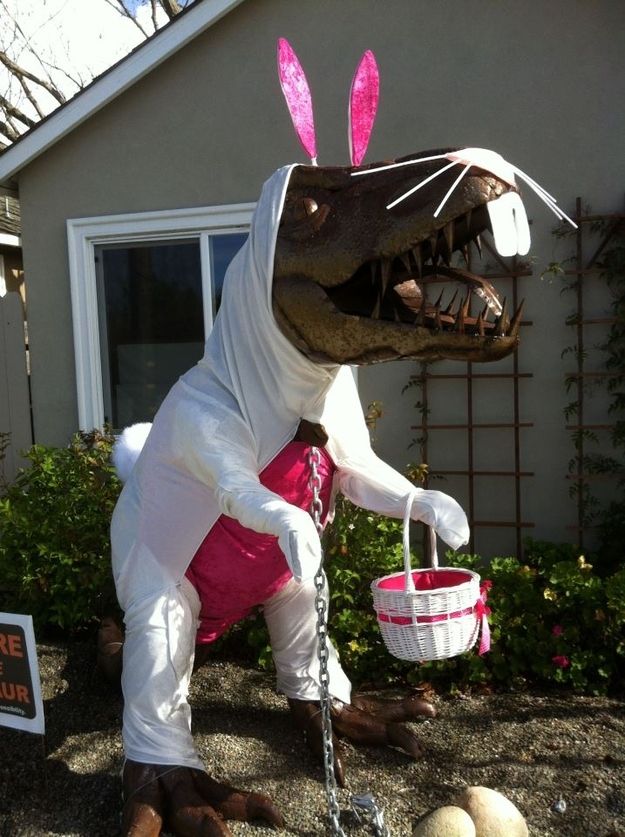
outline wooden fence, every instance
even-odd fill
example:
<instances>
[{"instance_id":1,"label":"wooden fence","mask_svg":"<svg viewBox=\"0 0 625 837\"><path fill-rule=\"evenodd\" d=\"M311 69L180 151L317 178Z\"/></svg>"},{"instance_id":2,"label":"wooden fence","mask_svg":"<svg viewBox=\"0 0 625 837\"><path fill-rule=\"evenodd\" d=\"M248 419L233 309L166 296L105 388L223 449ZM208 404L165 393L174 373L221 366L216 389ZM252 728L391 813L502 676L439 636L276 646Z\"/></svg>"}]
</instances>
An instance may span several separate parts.
<instances>
[{"instance_id":1,"label":"wooden fence","mask_svg":"<svg viewBox=\"0 0 625 837\"><path fill-rule=\"evenodd\" d=\"M19 452L32 445L32 429L24 318L24 310L21 296L14 291L0 298L0 452L4 448L3 454L0 458L0 488L14 477L17 470L24 462Z\"/></svg>"}]
</instances>

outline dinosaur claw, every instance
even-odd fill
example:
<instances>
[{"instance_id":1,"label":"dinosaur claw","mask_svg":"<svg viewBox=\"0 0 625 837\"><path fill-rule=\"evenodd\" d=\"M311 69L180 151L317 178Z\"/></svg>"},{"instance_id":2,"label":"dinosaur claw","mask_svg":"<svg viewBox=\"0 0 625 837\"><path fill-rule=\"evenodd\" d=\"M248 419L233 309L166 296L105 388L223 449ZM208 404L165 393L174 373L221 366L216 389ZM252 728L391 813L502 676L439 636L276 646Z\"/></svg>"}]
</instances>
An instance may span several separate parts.
<instances>
[{"instance_id":1,"label":"dinosaur claw","mask_svg":"<svg viewBox=\"0 0 625 837\"><path fill-rule=\"evenodd\" d=\"M321 713L318 702L299 700L289 698L288 702L295 725L304 732L305 741L309 749L318 761L324 762L324 752ZM345 788L345 773L343 761L343 752L339 742L333 733L333 751L335 779L341 788Z\"/></svg>"},{"instance_id":2,"label":"dinosaur claw","mask_svg":"<svg viewBox=\"0 0 625 837\"><path fill-rule=\"evenodd\" d=\"M421 759L425 754L425 749L418 738L408 727L403 724L395 723L388 723L387 728L388 744L392 746L400 749L414 759Z\"/></svg>"},{"instance_id":3,"label":"dinosaur claw","mask_svg":"<svg viewBox=\"0 0 625 837\"><path fill-rule=\"evenodd\" d=\"M342 748L337 744L334 748L334 773L338 786L343 789L346 787L345 772L342 756Z\"/></svg>"},{"instance_id":4,"label":"dinosaur claw","mask_svg":"<svg viewBox=\"0 0 625 837\"><path fill-rule=\"evenodd\" d=\"M281 815L268 797L257 793L248 793L217 781L202 770L178 766L147 765L127 760L124 767L123 784L125 802L122 820L122 837L159 837L163 826L179 837L232 837L224 820L252 821L261 820L279 829L285 824Z\"/></svg>"},{"instance_id":5,"label":"dinosaur claw","mask_svg":"<svg viewBox=\"0 0 625 837\"><path fill-rule=\"evenodd\" d=\"M431 702L414 695L398 700L377 698L354 693L352 697L352 704L358 708L373 715L381 721L392 722L397 722L414 720L420 717L431 718L436 717L437 713L435 706Z\"/></svg>"}]
</instances>

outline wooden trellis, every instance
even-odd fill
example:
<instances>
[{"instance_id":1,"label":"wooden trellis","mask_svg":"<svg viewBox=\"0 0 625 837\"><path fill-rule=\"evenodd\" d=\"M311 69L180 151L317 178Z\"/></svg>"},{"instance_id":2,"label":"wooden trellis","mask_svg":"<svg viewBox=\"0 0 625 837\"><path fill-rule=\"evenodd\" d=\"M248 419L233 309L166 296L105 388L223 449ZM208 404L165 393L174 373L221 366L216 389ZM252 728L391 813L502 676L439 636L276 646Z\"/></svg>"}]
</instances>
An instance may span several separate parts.
<instances>
[{"instance_id":1,"label":"wooden trellis","mask_svg":"<svg viewBox=\"0 0 625 837\"><path fill-rule=\"evenodd\" d=\"M487 365L467 363L461 372L438 373L435 366L424 363L420 365L420 371L410 379L412 383L420 388L421 423L411 428L419 432L420 456L430 466L427 483L431 487L442 487L434 481L442 477L459 477L467 481L467 513L472 534L468 549L475 551L476 531L488 528L515 528L517 554L521 556L524 531L533 527L534 523L523 518L521 481L533 476L533 472L522 468L522 430L533 426L533 422L523 419L519 392L521 379L530 379L533 374L521 369L517 350L513 355L511 372L486 371ZM483 256L493 260L494 267L478 271L485 279L494 280L505 289L509 310L515 311L521 299L520 284L524 278L533 275L527 264L515 259L504 259L486 242L482 242ZM475 388L478 381L508 382L511 388L512 421L484 422L475 419ZM465 381L466 391L462 412L454 423L440 423L430 414L429 399L432 388L444 380L451 381ZM475 452L477 434L500 430L509 434L513 455L513 467L476 467ZM486 480L496 480L497 490L512 492L514 515L492 520L476 501L476 490ZM436 463L436 450L442 436L451 433L464 435L467 454L467 468L453 469L438 467ZM523 331L532 325L532 321L522 320ZM459 413L462 405L458 402Z\"/></svg>"},{"instance_id":2,"label":"wooden trellis","mask_svg":"<svg viewBox=\"0 0 625 837\"><path fill-rule=\"evenodd\" d=\"M575 236L575 253L573 266L563 272L575 279L575 311L568 321L575 332L576 370L567 373L567 379L574 382L576 405L576 422L566 426L576 437L575 469L566 477L576 483L576 522L568 528L575 531L578 544L583 549L587 544L592 525L587 506L587 492L597 480L614 479L619 475L594 473L587 468L587 455L590 435L608 439L614 423L587 421L587 396L588 384L592 381L602 382L617 374L590 368L587 348L598 340L605 337L605 333L616 321L615 316L588 316L587 305L589 283L603 282L600 259L618 235L622 236L625 231L625 213L595 214L584 211L582 200L579 196L576 200L576 211L575 220L578 226ZM598 227L601 231L599 242L593 232ZM611 447L607 440L605 448ZM592 255L586 255L589 248Z\"/></svg>"}]
</instances>

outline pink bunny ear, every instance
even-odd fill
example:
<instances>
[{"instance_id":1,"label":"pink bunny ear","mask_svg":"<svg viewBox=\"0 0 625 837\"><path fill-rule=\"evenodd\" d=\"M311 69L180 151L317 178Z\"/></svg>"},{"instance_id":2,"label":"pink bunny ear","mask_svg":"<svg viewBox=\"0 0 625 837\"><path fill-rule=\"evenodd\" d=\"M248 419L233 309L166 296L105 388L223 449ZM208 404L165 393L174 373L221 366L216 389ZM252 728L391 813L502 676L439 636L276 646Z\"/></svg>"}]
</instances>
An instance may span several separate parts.
<instances>
[{"instance_id":1,"label":"pink bunny ear","mask_svg":"<svg viewBox=\"0 0 625 837\"><path fill-rule=\"evenodd\" d=\"M377 64L374 54L368 49L363 55L354 75L351 86L348 115L349 123L349 139L350 155L352 166L359 166L366 152L375 119L379 97L379 73Z\"/></svg>"},{"instance_id":2,"label":"pink bunny ear","mask_svg":"<svg viewBox=\"0 0 625 837\"><path fill-rule=\"evenodd\" d=\"M302 146L311 160L312 165L317 165L316 156L316 142L314 122L310 89L304 72L298 59L288 41L281 37L278 41L278 70L280 82L292 120L295 130Z\"/></svg>"}]
</instances>

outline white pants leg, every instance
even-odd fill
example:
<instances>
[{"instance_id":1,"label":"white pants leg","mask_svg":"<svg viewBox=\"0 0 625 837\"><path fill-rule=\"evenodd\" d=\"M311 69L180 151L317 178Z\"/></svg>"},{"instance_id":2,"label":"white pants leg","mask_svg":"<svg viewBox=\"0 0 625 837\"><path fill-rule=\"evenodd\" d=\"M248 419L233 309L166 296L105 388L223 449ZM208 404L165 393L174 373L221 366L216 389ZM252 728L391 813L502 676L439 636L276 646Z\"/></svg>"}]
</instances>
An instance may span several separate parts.
<instances>
[{"instance_id":1,"label":"white pants leg","mask_svg":"<svg viewBox=\"0 0 625 837\"><path fill-rule=\"evenodd\" d=\"M277 687L288 697L303 700L318 700L320 696L319 662L317 654L317 644L315 598L316 592L313 580L299 583L292 578L284 588L264 603L263 612L269 631L273 656L277 671ZM328 640L328 666L330 695L346 704L350 702L351 684L341 666L334 646ZM327 584L325 590L326 604L328 600Z\"/></svg>"},{"instance_id":2,"label":"white pants leg","mask_svg":"<svg viewBox=\"0 0 625 837\"><path fill-rule=\"evenodd\" d=\"M192 669L200 601L195 590L184 578L179 587L173 587L156 597L150 597L132 605L125 614L126 629L123 656L122 686L124 694L123 739L126 758L143 763L181 765L203 769L203 765L196 751L191 734L191 713L187 698Z\"/></svg>"}]
</instances>

